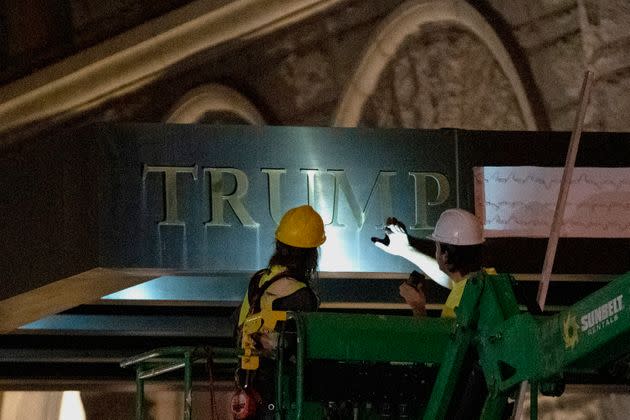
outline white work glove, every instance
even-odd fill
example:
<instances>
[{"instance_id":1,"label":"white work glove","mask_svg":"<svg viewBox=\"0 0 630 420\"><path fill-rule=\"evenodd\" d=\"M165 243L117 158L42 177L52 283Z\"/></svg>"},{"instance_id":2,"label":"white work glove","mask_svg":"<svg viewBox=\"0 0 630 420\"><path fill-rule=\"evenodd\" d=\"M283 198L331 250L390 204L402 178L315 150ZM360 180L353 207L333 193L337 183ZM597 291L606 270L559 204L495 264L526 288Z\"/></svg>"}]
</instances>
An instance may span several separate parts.
<instances>
[{"instance_id":1,"label":"white work glove","mask_svg":"<svg viewBox=\"0 0 630 420\"><path fill-rule=\"evenodd\" d=\"M405 226L395 218L388 218L386 222L386 237L382 239L378 238L371 238L375 246L390 254L402 257L416 266L421 272L440 285L449 289L452 287L449 275L440 269L438 262L432 257L422 252L409 243L409 237L406 232Z\"/></svg>"},{"instance_id":2,"label":"white work glove","mask_svg":"<svg viewBox=\"0 0 630 420\"><path fill-rule=\"evenodd\" d=\"M375 246L390 254L394 255L401 256L409 252L410 245L409 244L408 236L404 228L398 224L388 224L385 229L387 241L377 240L373 240Z\"/></svg>"}]
</instances>

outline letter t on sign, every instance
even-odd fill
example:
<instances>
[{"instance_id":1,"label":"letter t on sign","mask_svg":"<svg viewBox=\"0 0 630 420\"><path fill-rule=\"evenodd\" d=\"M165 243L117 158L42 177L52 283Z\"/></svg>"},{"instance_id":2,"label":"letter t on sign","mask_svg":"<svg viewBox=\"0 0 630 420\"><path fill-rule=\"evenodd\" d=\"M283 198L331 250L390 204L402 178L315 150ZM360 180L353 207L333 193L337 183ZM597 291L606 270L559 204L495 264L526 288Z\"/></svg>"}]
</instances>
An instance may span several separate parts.
<instances>
[{"instance_id":1,"label":"letter t on sign","mask_svg":"<svg viewBox=\"0 0 630 420\"><path fill-rule=\"evenodd\" d=\"M197 181L197 165L190 167L160 166L151 166L145 164L143 168L143 174L142 178L144 183L148 174L155 172L164 174L165 212L165 219L159 222L159 225L186 225L183 221L178 218L177 178L177 173L186 173L191 174L194 180Z\"/></svg>"}]
</instances>

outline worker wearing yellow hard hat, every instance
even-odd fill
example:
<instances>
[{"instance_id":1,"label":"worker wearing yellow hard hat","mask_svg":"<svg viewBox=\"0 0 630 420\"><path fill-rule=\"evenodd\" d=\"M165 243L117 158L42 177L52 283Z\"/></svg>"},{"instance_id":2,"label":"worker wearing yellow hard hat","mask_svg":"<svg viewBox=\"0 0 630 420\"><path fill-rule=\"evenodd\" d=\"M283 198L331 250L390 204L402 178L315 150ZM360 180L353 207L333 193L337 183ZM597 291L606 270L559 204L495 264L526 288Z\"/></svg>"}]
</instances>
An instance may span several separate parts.
<instances>
[{"instance_id":1,"label":"worker wearing yellow hard hat","mask_svg":"<svg viewBox=\"0 0 630 420\"><path fill-rule=\"evenodd\" d=\"M289 210L285 213L280 222L275 233L276 243L275 252L271 258L267 267L259 271L252 277L239 314L239 326L243 323L246 317L261 310L316 310L318 301L309 285L310 281L317 275L318 253L318 247L324 243L326 239L322 217L310 205L304 205Z\"/></svg>"},{"instance_id":2,"label":"worker wearing yellow hard hat","mask_svg":"<svg viewBox=\"0 0 630 420\"><path fill-rule=\"evenodd\" d=\"M247 317L266 310L317 311L320 301L310 285L316 280L319 255L318 247L326 241L323 219L309 204L289 209L283 216L275 232L275 250L266 267L253 275L240 308L237 327L240 329ZM273 419L275 415L273 403L274 397L274 387L273 366L264 365L273 362L263 359L255 374L250 373L245 380L251 382L251 387L257 391L241 389L236 395L235 399L249 402L235 404L232 410L235 418ZM277 345L277 332L265 332L256 337L260 349L271 349ZM253 412L242 408L254 405ZM243 385L239 384L242 388L246 388L248 384Z\"/></svg>"}]
</instances>

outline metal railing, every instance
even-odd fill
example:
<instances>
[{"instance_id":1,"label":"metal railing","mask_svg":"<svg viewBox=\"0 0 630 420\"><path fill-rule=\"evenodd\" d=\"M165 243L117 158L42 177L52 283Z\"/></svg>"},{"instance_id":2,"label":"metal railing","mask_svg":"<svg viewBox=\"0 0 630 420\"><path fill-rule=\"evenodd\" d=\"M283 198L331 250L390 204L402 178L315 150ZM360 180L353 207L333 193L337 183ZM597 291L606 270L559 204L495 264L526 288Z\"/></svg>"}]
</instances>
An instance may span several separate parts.
<instances>
[{"instance_id":1,"label":"metal railing","mask_svg":"<svg viewBox=\"0 0 630 420\"><path fill-rule=\"evenodd\" d=\"M192 416L192 368L194 363L202 362L207 363L210 369L217 364L237 365L239 350L232 348L186 347L180 346L160 348L130 357L120 362L120 366L124 368L135 368L136 396L136 420L143 420L145 416L144 387L145 381L163 374L184 368L184 397L183 420L191 420Z\"/></svg>"}]
</instances>

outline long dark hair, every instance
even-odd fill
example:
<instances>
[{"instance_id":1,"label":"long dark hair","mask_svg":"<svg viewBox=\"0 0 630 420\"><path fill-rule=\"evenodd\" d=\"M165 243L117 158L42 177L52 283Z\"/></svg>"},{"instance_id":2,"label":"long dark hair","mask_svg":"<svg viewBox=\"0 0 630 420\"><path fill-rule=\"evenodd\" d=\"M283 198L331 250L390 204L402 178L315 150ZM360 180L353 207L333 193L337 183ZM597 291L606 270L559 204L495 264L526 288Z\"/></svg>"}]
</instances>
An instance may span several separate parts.
<instances>
[{"instance_id":1,"label":"long dark hair","mask_svg":"<svg viewBox=\"0 0 630 420\"><path fill-rule=\"evenodd\" d=\"M317 280L317 270L319 253L317 248L299 248L290 246L276 240L276 250L269 262L269 268L275 265L286 266L288 275L308 285Z\"/></svg>"}]
</instances>

